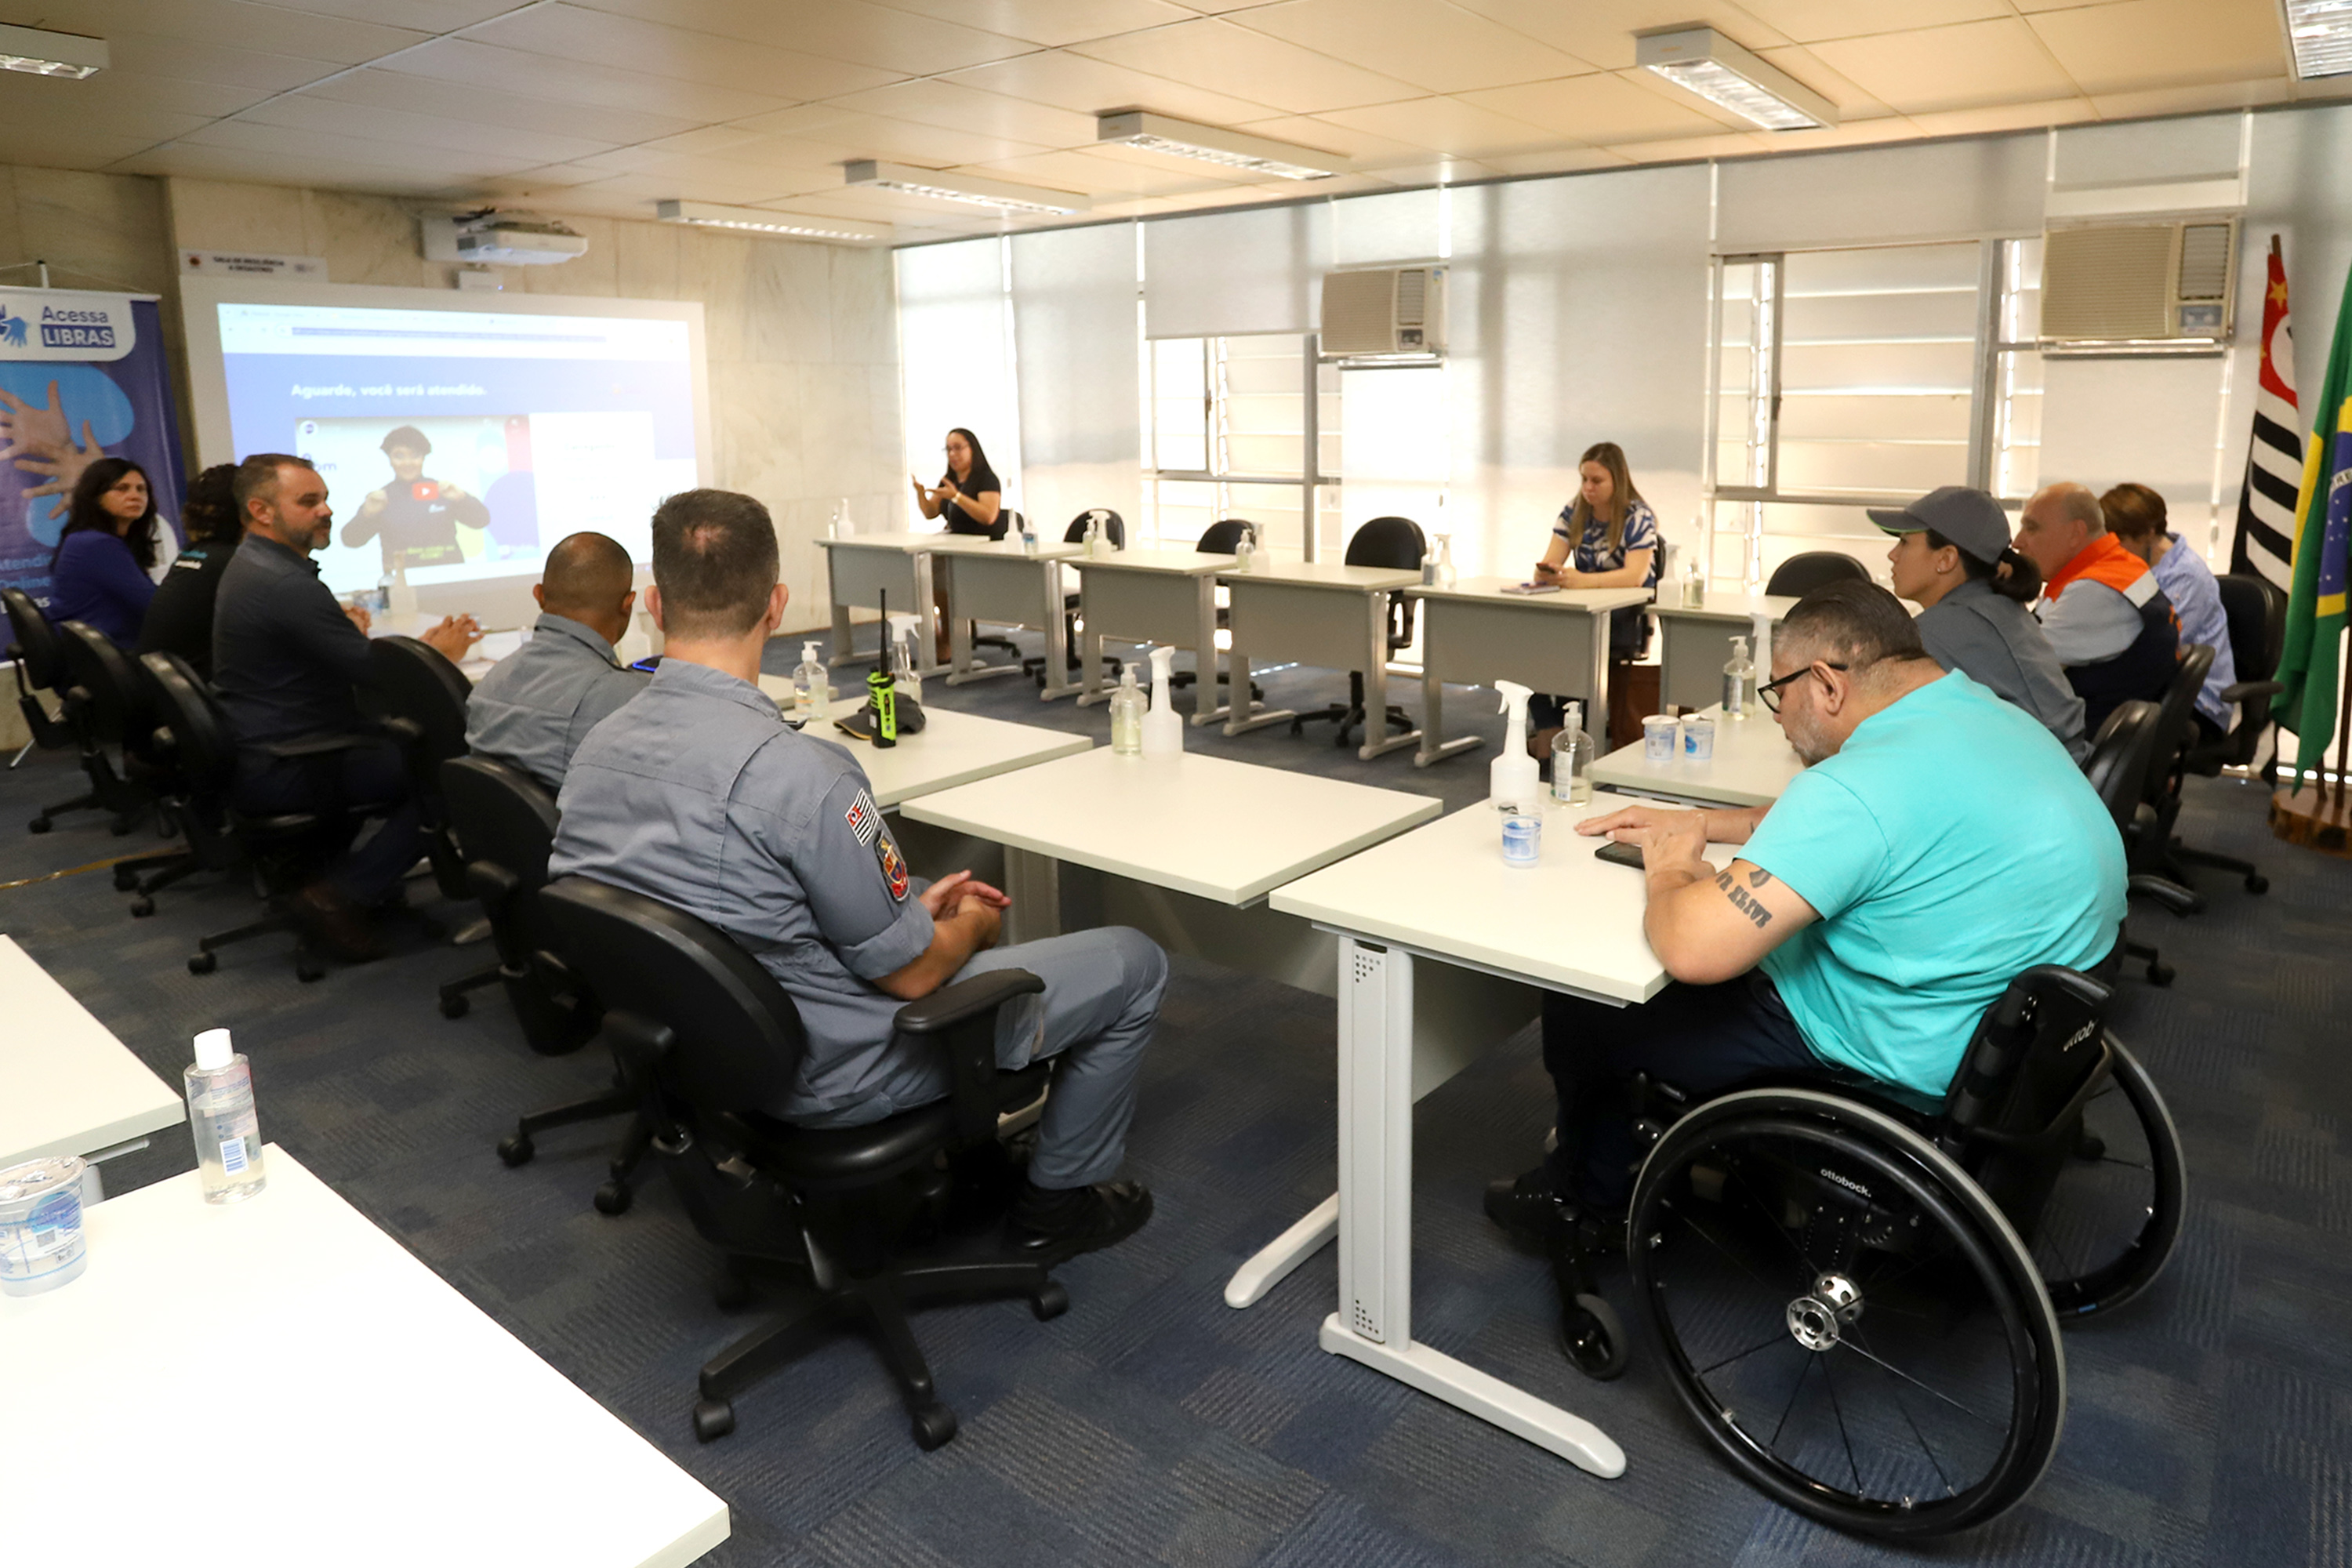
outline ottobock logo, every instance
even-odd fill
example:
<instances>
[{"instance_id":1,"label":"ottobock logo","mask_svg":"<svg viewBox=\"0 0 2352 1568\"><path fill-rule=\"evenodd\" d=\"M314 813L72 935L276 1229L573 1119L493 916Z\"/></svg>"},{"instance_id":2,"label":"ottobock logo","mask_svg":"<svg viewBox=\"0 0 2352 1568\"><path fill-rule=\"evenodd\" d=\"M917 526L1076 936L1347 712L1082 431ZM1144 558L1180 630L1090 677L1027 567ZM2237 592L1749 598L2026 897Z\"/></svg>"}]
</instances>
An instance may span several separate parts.
<instances>
[{"instance_id":1,"label":"ottobock logo","mask_svg":"<svg viewBox=\"0 0 2352 1568\"><path fill-rule=\"evenodd\" d=\"M1832 1183L1869 1200L1872 1195L1868 1188L1857 1182L1828 1168L1818 1168L1818 1173Z\"/></svg>"}]
</instances>

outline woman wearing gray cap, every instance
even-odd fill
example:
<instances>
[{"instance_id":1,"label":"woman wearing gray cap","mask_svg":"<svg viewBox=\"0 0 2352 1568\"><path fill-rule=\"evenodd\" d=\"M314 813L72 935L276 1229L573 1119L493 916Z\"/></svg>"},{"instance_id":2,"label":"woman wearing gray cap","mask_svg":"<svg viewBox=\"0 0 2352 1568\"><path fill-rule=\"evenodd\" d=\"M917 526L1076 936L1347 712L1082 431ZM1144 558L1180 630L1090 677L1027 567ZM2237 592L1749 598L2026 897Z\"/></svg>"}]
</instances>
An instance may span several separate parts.
<instances>
[{"instance_id":1,"label":"woman wearing gray cap","mask_svg":"<svg viewBox=\"0 0 2352 1568\"><path fill-rule=\"evenodd\" d=\"M1958 669L2004 700L2034 715L2081 765L2092 750L2084 732L2084 704L2073 689L2042 626L2027 609L2040 590L2040 577L2032 563L2011 548L2010 523L1996 500L1982 490L1948 485L1899 510L1869 508L1870 519L1897 541L1889 555L1894 591L1922 606L1916 624L1927 652L1946 669Z\"/></svg>"}]
</instances>

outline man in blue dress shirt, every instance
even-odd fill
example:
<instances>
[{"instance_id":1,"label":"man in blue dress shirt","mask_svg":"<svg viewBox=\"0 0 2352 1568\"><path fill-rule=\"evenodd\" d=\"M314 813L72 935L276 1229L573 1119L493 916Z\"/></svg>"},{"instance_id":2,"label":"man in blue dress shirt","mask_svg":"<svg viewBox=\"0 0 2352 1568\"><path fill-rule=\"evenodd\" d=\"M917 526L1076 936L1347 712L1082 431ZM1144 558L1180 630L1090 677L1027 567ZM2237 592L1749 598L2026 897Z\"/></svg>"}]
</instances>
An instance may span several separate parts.
<instances>
[{"instance_id":1,"label":"man in blue dress shirt","mask_svg":"<svg viewBox=\"0 0 2352 1568\"><path fill-rule=\"evenodd\" d=\"M467 737L470 751L513 763L560 792L575 751L591 729L646 688L646 676L618 664L614 647L625 634L635 602L632 563L625 547L602 533L584 531L564 538L548 554L542 581L531 590L541 609L530 640L481 678L468 699Z\"/></svg>"}]
</instances>

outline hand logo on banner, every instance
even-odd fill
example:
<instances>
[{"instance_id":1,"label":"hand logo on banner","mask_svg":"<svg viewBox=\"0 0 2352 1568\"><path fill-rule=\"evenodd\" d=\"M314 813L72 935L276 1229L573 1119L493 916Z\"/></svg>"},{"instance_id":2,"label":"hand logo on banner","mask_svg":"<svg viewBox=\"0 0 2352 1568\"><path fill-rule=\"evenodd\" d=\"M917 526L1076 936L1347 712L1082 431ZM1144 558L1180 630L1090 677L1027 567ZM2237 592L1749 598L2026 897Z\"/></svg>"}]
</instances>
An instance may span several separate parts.
<instances>
[{"instance_id":1,"label":"hand logo on banner","mask_svg":"<svg viewBox=\"0 0 2352 1568\"><path fill-rule=\"evenodd\" d=\"M127 398L112 380L91 367L46 365L0 365L0 434L8 443L0 449L0 461L12 460L18 472L40 477L45 482L24 490L26 530L42 544L54 547L68 510L71 494L83 471L104 454L104 446L128 437L134 419ZM44 384L41 405L27 401L36 384ZM80 440L74 439L78 422Z\"/></svg>"},{"instance_id":2,"label":"hand logo on banner","mask_svg":"<svg viewBox=\"0 0 2352 1568\"><path fill-rule=\"evenodd\" d=\"M62 519L68 511L70 496L83 471L104 452L89 418L82 420L82 441L76 445L59 398L58 382L52 380L48 383L47 406L35 409L6 390L0 387L0 434L7 437L10 444L0 451L0 459L15 459L18 471L47 476L47 482L24 492L28 502L41 497L56 497L47 515L50 521Z\"/></svg>"}]
</instances>

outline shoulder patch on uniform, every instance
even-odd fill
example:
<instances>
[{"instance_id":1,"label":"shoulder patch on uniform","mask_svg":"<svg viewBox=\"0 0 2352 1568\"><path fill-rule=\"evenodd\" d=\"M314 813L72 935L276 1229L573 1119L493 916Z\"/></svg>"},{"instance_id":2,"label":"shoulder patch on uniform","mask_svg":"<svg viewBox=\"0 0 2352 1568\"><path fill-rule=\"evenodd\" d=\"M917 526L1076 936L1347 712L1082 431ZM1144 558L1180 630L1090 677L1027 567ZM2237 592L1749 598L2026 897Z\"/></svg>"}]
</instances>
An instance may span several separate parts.
<instances>
[{"instance_id":1,"label":"shoulder patch on uniform","mask_svg":"<svg viewBox=\"0 0 2352 1568\"><path fill-rule=\"evenodd\" d=\"M853 835L861 845L873 846L880 830L880 813L867 792L860 789L845 813L845 818Z\"/></svg>"},{"instance_id":2,"label":"shoulder patch on uniform","mask_svg":"<svg viewBox=\"0 0 2352 1568\"><path fill-rule=\"evenodd\" d=\"M909 891L910 880L908 868L893 839L886 832L877 836L876 850L880 869L893 900L903 901Z\"/></svg>"}]
</instances>

